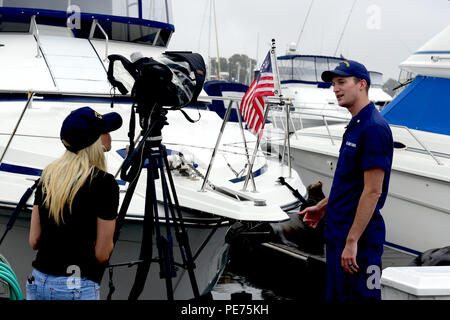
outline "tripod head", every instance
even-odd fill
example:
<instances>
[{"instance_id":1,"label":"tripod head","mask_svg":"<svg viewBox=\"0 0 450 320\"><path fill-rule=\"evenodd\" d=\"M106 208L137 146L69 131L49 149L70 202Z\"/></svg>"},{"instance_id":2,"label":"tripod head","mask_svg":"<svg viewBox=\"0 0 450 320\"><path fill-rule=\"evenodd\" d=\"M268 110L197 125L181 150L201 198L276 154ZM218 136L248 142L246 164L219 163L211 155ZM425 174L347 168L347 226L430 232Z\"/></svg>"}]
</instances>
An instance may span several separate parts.
<instances>
[{"instance_id":1,"label":"tripod head","mask_svg":"<svg viewBox=\"0 0 450 320\"><path fill-rule=\"evenodd\" d=\"M152 146L157 146L161 143L162 139L162 130L165 125L170 125L167 121L167 113L168 113L167 109L161 108L157 108L149 117L149 121L151 122L147 125L149 133L147 135L144 129L142 131L142 136L148 136L145 141Z\"/></svg>"}]
</instances>

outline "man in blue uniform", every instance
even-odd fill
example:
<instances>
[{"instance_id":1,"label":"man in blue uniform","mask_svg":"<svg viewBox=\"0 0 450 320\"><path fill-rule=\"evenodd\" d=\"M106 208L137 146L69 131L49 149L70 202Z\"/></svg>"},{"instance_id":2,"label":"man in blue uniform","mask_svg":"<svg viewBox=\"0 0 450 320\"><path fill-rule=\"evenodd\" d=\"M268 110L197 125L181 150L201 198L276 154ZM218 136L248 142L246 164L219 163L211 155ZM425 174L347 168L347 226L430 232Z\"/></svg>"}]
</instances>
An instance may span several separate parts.
<instances>
[{"instance_id":1,"label":"man in blue uniform","mask_svg":"<svg viewBox=\"0 0 450 320\"><path fill-rule=\"evenodd\" d=\"M387 195L393 154L393 141L390 127L367 96L371 78L363 64L349 60L341 62L334 70L322 72L322 79L326 82L331 82L339 105L348 109L352 116L343 137L330 195L315 206L308 208L298 213L304 216L304 223L315 228L322 217L326 217L325 231L327 270L327 300L366 299L381 299L379 280L381 276L381 259L385 237L385 226L380 211L384 204Z\"/></svg>"}]
</instances>

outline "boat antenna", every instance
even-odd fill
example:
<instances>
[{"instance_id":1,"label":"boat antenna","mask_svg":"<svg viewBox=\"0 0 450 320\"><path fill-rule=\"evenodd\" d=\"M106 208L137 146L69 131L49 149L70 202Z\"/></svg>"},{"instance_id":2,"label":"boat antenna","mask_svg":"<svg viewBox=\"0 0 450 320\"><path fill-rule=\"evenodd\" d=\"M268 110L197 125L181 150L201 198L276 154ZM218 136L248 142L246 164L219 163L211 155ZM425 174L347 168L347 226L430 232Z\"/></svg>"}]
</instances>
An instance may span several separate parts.
<instances>
[{"instance_id":1,"label":"boat antenna","mask_svg":"<svg viewBox=\"0 0 450 320\"><path fill-rule=\"evenodd\" d=\"M307 21L313 4L314 2L314 0L311 1L311 2L306 16L301 30L297 40L296 49L296 51L298 51L300 40L302 35Z\"/></svg>"},{"instance_id":2,"label":"boat antenna","mask_svg":"<svg viewBox=\"0 0 450 320\"><path fill-rule=\"evenodd\" d=\"M347 26L352 12L355 5L357 1L358 0L354 0L354 1L350 10L349 14L348 14L346 22L342 31L333 56L336 56L337 52L339 47L345 31Z\"/></svg>"}]
</instances>

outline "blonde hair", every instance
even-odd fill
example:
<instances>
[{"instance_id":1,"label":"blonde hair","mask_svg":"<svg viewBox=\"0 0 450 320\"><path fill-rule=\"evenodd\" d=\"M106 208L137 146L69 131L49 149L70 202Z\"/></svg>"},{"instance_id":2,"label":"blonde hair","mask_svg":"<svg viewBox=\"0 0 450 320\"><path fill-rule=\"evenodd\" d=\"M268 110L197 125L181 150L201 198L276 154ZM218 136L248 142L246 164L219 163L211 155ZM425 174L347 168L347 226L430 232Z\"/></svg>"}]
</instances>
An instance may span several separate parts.
<instances>
[{"instance_id":1,"label":"blonde hair","mask_svg":"<svg viewBox=\"0 0 450 320\"><path fill-rule=\"evenodd\" d=\"M49 164L44 170L41 177L42 192L46 194L43 204L49 211L49 216L54 220L57 225L64 222L63 214L65 205L68 203L71 214L73 201L76 194L89 178L91 182L97 172L95 168L106 171L106 164L101 137L94 144L81 150L76 153L66 150L63 156Z\"/></svg>"}]
</instances>

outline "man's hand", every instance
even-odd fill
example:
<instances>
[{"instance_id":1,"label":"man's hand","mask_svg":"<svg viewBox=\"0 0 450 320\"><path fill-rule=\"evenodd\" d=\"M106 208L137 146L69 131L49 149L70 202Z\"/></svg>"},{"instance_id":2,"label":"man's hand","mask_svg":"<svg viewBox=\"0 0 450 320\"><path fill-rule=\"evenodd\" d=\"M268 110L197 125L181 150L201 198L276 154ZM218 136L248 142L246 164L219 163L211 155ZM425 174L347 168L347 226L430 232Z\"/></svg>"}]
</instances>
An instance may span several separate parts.
<instances>
[{"instance_id":1,"label":"man's hand","mask_svg":"<svg viewBox=\"0 0 450 320\"><path fill-rule=\"evenodd\" d=\"M343 269L347 272L351 274L358 272L359 266L358 266L356 261L357 249L357 241L347 241L341 256L341 265Z\"/></svg>"},{"instance_id":2,"label":"man's hand","mask_svg":"<svg viewBox=\"0 0 450 320\"><path fill-rule=\"evenodd\" d=\"M328 197L323 199L318 203L314 206L309 207L298 213L300 215L304 215L304 217L303 222L307 225L313 228L316 228L318 223L324 215L326 211L326 207L328 202Z\"/></svg>"}]
</instances>

